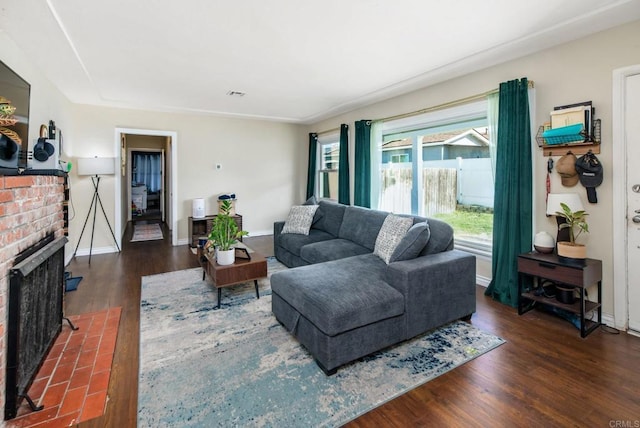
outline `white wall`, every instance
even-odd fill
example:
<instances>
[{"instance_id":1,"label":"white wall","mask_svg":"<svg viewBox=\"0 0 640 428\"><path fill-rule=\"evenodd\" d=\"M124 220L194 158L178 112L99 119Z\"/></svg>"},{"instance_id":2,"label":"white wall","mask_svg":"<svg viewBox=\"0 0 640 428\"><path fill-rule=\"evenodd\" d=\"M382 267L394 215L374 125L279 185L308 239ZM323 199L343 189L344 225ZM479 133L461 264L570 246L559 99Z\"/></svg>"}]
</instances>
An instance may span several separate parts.
<instances>
[{"instance_id":1,"label":"white wall","mask_svg":"<svg viewBox=\"0 0 640 428\"><path fill-rule=\"evenodd\" d=\"M606 314L613 314L612 233L612 169L619 166L612 165L611 145L612 141L612 71L620 67L640 63L640 20L516 60L515 60L382 102L308 126L307 132L319 132L335 128L341 123L350 124L350 159L353 161L354 121L362 119L378 119L442 104L495 89L501 82L522 77L535 81L536 91L535 123L541 124L549 119L549 112L556 106L591 100L596 110L596 118L602 119L602 141L601 152L598 156L604 167L604 183L597 189L599 204L588 204L584 187L564 188L557 174L552 175L552 192L575 192L580 194L589 214L590 233L588 237L588 257L603 259L603 309ZM544 213L546 163L547 159L536 146L534 159L535 211L536 231L544 230L555 236L555 219L546 217ZM487 277L491 276L490 261L479 259L478 274Z\"/></svg>"},{"instance_id":2,"label":"white wall","mask_svg":"<svg viewBox=\"0 0 640 428\"><path fill-rule=\"evenodd\" d=\"M184 115L145 111L73 105L74 136L67 138L70 157L115 156L114 129L119 128L172 131L177 133L177 171L171 172L178 177L177 200L178 238L180 243L187 243L187 219L191 214L191 201L195 198L205 198L207 215L217 213L216 195L225 192L235 192L237 196L237 212L243 215L243 228L253 235L271 233L274 221L285 218L291 205L300 202L307 184L298 177L306 177L306 138L299 125L195 115ZM89 206L92 189L89 177L78 177L72 172L74 206L83 219L76 218L70 225L71 240L78 237ZM101 184L100 194L112 226L114 225L114 177L106 176ZM94 246L98 248L112 245L112 239L105 225L96 231ZM215 169L216 164L222 164L220 171Z\"/></svg>"}]
</instances>

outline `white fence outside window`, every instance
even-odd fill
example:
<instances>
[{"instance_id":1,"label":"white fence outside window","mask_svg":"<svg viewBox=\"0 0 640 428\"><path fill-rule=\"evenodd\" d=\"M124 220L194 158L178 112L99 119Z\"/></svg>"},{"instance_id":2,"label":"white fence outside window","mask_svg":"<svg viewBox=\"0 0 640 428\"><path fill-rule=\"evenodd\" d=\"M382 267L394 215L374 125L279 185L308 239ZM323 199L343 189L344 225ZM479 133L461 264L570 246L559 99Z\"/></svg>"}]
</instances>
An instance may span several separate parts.
<instances>
[{"instance_id":1,"label":"white fence outside window","mask_svg":"<svg viewBox=\"0 0 640 428\"><path fill-rule=\"evenodd\" d=\"M493 208L494 194L493 176L490 158L478 158L466 159L459 158L451 160L424 161L422 175L423 189L421 214L430 217L437 213L447 213L455 211L457 204ZM412 167L411 163L382 164L381 175L381 186L380 209L398 213L411 213Z\"/></svg>"}]
</instances>

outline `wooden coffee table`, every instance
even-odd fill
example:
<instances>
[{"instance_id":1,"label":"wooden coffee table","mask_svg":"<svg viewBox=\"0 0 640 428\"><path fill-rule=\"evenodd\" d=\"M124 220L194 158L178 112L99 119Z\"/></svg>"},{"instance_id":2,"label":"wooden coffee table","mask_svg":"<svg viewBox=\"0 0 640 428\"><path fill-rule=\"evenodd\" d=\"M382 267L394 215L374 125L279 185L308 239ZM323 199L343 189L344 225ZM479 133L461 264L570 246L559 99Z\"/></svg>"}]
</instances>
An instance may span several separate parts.
<instances>
[{"instance_id":1,"label":"wooden coffee table","mask_svg":"<svg viewBox=\"0 0 640 428\"><path fill-rule=\"evenodd\" d=\"M202 252L200 248L198 250L198 258L203 269L203 281L207 274L217 289L217 308L220 308L221 294L221 289L227 287L253 280L255 285L256 298L259 299L258 279L267 277L267 262L265 257L255 252L250 252L250 259L246 259L236 256L235 263L231 265L218 265L216 261L213 253Z\"/></svg>"}]
</instances>

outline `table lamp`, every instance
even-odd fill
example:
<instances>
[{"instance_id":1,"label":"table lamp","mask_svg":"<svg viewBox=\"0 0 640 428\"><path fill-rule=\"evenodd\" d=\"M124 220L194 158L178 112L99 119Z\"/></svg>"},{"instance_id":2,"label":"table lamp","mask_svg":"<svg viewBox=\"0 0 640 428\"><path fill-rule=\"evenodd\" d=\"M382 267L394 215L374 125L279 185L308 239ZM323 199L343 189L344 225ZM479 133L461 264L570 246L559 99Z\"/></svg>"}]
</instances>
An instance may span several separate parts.
<instances>
[{"instance_id":1,"label":"table lamp","mask_svg":"<svg viewBox=\"0 0 640 428\"><path fill-rule=\"evenodd\" d=\"M560 225L566 222L564 218L556 215L556 212L563 212L562 208L560 204L563 203L567 205L572 211L585 210L579 196L577 193L549 193L547 199L547 203L546 216L556 216L558 228L556 243L559 242L565 242L570 241L569 234L570 232L568 228L561 229Z\"/></svg>"}]
</instances>

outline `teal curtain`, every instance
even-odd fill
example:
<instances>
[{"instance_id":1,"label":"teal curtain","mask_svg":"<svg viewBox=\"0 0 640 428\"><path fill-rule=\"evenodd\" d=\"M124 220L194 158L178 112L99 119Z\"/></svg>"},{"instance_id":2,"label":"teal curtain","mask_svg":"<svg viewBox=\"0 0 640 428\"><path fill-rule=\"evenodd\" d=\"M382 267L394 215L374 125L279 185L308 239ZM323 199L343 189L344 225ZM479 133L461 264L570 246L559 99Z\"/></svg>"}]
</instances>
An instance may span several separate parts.
<instances>
[{"instance_id":1,"label":"teal curtain","mask_svg":"<svg viewBox=\"0 0 640 428\"><path fill-rule=\"evenodd\" d=\"M517 255L530 251L532 244L532 176L531 139L528 94L528 82L526 78L500 83L496 164L493 235L492 279L485 293L505 304L516 307L518 302Z\"/></svg>"},{"instance_id":2,"label":"teal curtain","mask_svg":"<svg viewBox=\"0 0 640 428\"><path fill-rule=\"evenodd\" d=\"M318 137L317 133L309 133L309 153L308 174L307 185L306 198L308 199L315 194L315 181L317 164L316 160L317 156L317 145Z\"/></svg>"},{"instance_id":3,"label":"teal curtain","mask_svg":"<svg viewBox=\"0 0 640 428\"><path fill-rule=\"evenodd\" d=\"M348 125L344 124L341 124L340 129L339 161L338 174L338 202L342 204L349 205L350 203L349 163L348 156Z\"/></svg>"},{"instance_id":4,"label":"teal curtain","mask_svg":"<svg viewBox=\"0 0 640 428\"><path fill-rule=\"evenodd\" d=\"M369 120L361 120L355 122L355 155L354 200L354 205L370 208L371 206L371 121Z\"/></svg>"}]
</instances>

